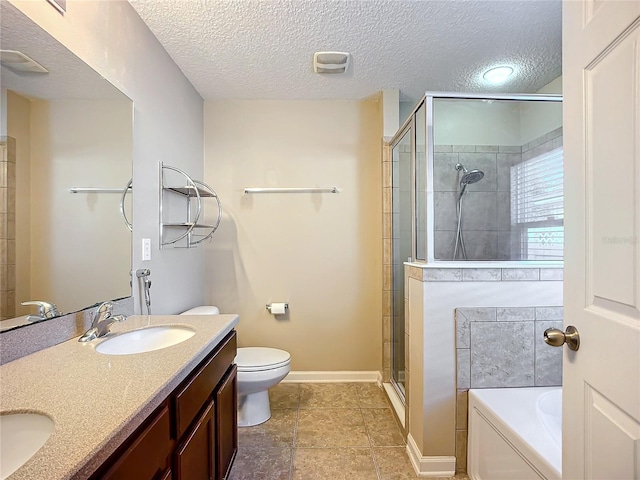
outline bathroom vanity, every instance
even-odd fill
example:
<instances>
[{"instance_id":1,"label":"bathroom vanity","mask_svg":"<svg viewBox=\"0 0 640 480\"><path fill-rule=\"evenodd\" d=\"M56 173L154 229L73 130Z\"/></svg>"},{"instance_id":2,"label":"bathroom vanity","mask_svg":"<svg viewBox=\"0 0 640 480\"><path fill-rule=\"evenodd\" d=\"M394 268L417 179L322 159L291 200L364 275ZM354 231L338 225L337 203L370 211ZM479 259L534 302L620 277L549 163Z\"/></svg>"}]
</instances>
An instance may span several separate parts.
<instances>
[{"instance_id":1,"label":"bathroom vanity","mask_svg":"<svg viewBox=\"0 0 640 480\"><path fill-rule=\"evenodd\" d=\"M233 363L236 352L236 333L232 330L216 348L144 422L99 469L91 479L153 479L157 478L178 480L203 479L224 479L237 450L237 369Z\"/></svg>"},{"instance_id":2,"label":"bathroom vanity","mask_svg":"<svg viewBox=\"0 0 640 480\"><path fill-rule=\"evenodd\" d=\"M9 479L160 479L189 480L226 478L237 449L237 390L235 358L237 345L234 327L239 319L236 315L184 316L134 316L114 326L109 336L83 345L74 339L0 366L1 391L0 413L33 412L51 417L55 425L54 432L36 454L11 475ZM188 339L166 348L129 355L104 355L95 350L99 344L123 332L176 325L196 332Z\"/></svg>"}]
</instances>

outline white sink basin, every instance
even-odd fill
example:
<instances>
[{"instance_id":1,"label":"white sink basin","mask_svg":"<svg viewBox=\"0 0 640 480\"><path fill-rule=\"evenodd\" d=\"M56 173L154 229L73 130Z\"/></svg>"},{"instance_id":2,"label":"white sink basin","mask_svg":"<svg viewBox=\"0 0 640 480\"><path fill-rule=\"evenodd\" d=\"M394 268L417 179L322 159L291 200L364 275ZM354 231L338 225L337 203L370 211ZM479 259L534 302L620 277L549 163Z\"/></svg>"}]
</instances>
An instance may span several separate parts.
<instances>
[{"instance_id":1,"label":"white sink basin","mask_svg":"<svg viewBox=\"0 0 640 480\"><path fill-rule=\"evenodd\" d=\"M96 346L96 351L103 354L112 355L126 355L154 351L178 344L190 338L195 334L195 330L185 326L165 325L167 326L156 326L119 334L102 342Z\"/></svg>"},{"instance_id":2,"label":"white sink basin","mask_svg":"<svg viewBox=\"0 0 640 480\"><path fill-rule=\"evenodd\" d=\"M0 479L5 479L25 463L43 446L54 430L54 421L45 415L34 413L12 413L0 415Z\"/></svg>"}]
</instances>

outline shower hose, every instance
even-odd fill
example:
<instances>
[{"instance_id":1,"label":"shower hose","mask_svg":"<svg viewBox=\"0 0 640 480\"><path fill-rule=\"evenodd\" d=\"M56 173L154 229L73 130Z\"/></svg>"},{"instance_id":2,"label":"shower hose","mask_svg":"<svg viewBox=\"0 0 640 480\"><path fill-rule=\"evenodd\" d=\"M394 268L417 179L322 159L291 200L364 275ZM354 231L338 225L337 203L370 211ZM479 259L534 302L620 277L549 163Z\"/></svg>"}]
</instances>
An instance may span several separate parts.
<instances>
[{"instance_id":1,"label":"shower hose","mask_svg":"<svg viewBox=\"0 0 640 480\"><path fill-rule=\"evenodd\" d=\"M455 244L454 251L453 260L458 260L458 250L460 249L462 255L462 259L467 260L467 255L463 237L462 228L462 212L463 204L462 200L464 191L459 196L457 203L456 214L457 212L457 227Z\"/></svg>"}]
</instances>

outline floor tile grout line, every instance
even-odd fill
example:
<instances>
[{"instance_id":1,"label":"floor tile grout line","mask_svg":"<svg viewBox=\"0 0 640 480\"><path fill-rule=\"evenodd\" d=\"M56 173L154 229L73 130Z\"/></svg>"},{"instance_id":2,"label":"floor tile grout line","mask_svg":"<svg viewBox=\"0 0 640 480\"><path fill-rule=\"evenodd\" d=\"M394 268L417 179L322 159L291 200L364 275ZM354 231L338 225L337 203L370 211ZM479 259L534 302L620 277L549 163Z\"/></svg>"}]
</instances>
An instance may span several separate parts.
<instances>
[{"instance_id":1,"label":"floor tile grout line","mask_svg":"<svg viewBox=\"0 0 640 480\"><path fill-rule=\"evenodd\" d=\"M374 451L373 446L373 442L369 431L369 427L364 415L363 409L361 406L360 411L367 438L369 445L369 451L376 475L377 479L381 480L381 475L380 471Z\"/></svg>"},{"instance_id":2,"label":"floor tile grout line","mask_svg":"<svg viewBox=\"0 0 640 480\"><path fill-rule=\"evenodd\" d=\"M293 479L294 464L296 455L298 426L299 422L301 401L301 388L299 384L297 391L298 401L297 399L296 419L294 425L294 429L290 457L289 476L289 480Z\"/></svg>"}]
</instances>

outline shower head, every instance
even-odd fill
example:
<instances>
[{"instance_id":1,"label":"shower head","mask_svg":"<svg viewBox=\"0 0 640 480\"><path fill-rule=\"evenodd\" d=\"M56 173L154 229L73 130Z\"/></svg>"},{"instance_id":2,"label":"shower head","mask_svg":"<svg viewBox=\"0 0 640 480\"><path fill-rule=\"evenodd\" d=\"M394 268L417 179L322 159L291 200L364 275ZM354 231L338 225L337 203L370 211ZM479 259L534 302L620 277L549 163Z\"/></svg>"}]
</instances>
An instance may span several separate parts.
<instances>
[{"instance_id":1,"label":"shower head","mask_svg":"<svg viewBox=\"0 0 640 480\"><path fill-rule=\"evenodd\" d=\"M484 172L481 171L476 169L477 170L472 170L465 173L462 177L460 182L463 184L467 185L475 183L481 180L484 176Z\"/></svg>"},{"instance_id":2,"label":"shower head","mask_svg":"<svg viewBox=\"0 0 640 480\"><path fill-rule=\"evenodd\" d=\"M458 163L454 168L458 171L463 171L462 177L459 183L464 186L475 183L481 180L484 176L484 172L480 170L475 169L475 170L468 171L462 164Z\"/></svg>"}]
</instances>

